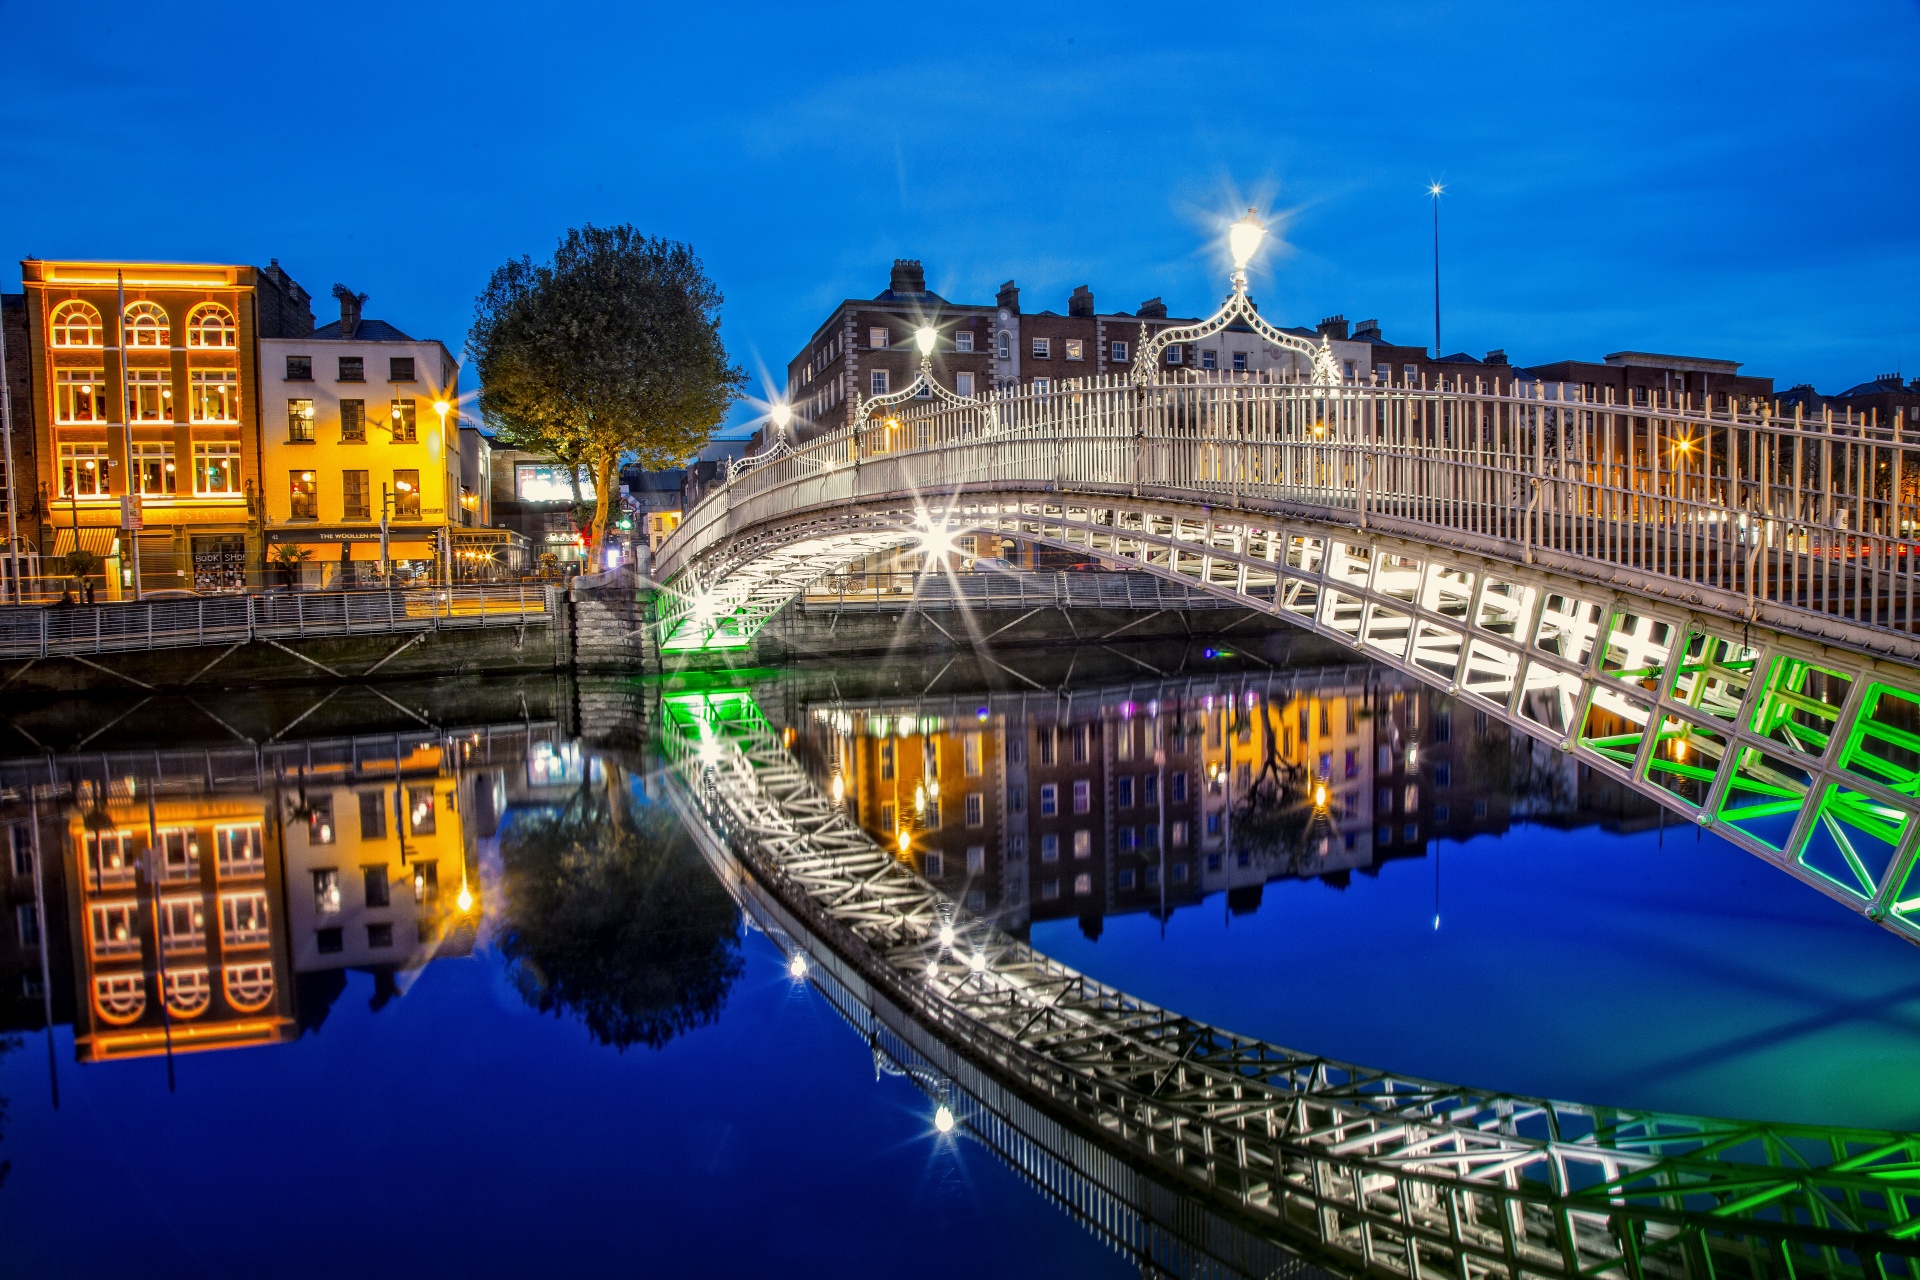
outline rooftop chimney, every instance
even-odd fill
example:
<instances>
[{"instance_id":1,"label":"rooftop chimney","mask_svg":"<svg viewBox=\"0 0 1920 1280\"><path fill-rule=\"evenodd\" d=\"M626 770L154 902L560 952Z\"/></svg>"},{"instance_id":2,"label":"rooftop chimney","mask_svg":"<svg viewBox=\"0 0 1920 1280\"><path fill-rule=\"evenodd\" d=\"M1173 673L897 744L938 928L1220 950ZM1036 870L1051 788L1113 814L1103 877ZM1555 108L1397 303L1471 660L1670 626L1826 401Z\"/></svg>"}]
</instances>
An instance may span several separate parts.
<instances>
[{"instance_id":1,"label":"rooftop chimney","mask_svg":"<svg viewBox=\"0 0 1920 1280\"><path fill-rule=\"evenodd\" d=\"M996 296L996 305L1016 315L1020 313L1020 303L1019 290L1014 280L1009 280L1000 287Z\"/></svg>"},{"instance_id":2,"label":"rooftop chimney","mask_svg":"<svg viewBox=\"0 0 1920 1280\"><path fill-rule=\"evenodd\" d=\"M1353 336L1357 339L1371 339L1377 341L1382 341L1379 323L1377 319L1368 319L1359 322L1354 326Z\"/></svg>"},{"instance_id":3,"label":"rooftop chimney","mask_svg":"<svg viewBox=\"0 0 1920 1280\"><path fill-rule=\"evenodd\" d=\"M347 339L354 337L361 319L362 309L368 297L365 293L355 293L343 284L336 283L332 289L332 295L338 300L340 307L340 317L341 337Z\"/></svg>"},{"instance_id":4,"label":"rooftop chimney","mask_svg":"<svg viewBox=\"0 0 1920 1280\"><path fill-rule=\"evenodd\" d=\"M1169 311L1161 298L1155 297L1142 303L1138 309L1137 314L1141 319L1166 319Z\"/></svg>"},{"instance_id":5,"label":"rooftop chimney","mask_svg":"<svg viewBox=\"0 0 1920 1280\"><path fill-rule=\"evenodd\" d=\"M1095 314L1094 297L1089 287L1084 285L1075 288L1068 301L1068 315L1078 317L1091 317Z\"/></svg>"},{"instance_id":6,"label":"rooftop chimney","mask_svg":"<svg viewBox=\"0 0 1920 1280\"><path fill-rule=\"evenodd\" d=\"M1317 332L1333 340L1346 340L1348 336L1348 325L1344 315L1336 315L1321 319L1317 327Z\"/></svg>"},{"instance_id":7,"label":"rooftop chimney","mask_svg":"<svg viewBox=\"0 0 1920 1280\"><path fill-rule=\"evenodd\" d=\"M1503 349L1494 349L1488 351L1485 356L1485 363L1492 365L1508 365L1508 359Z\"/></svg>"},{"instance_id":8,"label":"rooftop chimney","mask_svg":"<svg viewBox=\"0 0 1920 1280\"><path fill-rule=\"evenodd\" d=\"M896 259L892 266L889 290L896 294L917 294L926 292L924 272L920 260Z\"/></svg>"}]
</instances>

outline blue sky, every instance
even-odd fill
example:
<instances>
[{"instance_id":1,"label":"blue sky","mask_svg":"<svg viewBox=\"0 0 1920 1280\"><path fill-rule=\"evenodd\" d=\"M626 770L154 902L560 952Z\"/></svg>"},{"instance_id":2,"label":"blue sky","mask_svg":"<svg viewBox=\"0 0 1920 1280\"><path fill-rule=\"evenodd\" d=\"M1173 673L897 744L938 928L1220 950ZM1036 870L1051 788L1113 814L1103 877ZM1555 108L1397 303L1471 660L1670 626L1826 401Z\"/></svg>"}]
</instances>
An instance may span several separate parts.
<instances>
[{"instance_id":1,"label":"blue sky","mask_svg":"<svg viewBox=\"0 0 1920 1280\"><path fill-rule=\"evenodd\" d=\"M1533 362L1633 348L1740 359L1752 372L1835 391L1889 370L1920 371L1920 5L1913 0L1803 5L942 5L236 4L75 6L0 0L0 42L11 51L0 101L0 287L14 288L21 256L280 261L323 301L336 279L372 295L369 312L458 349L488 270L509 256L546 253L567 226L621 221L693 243L724 292L728 346L750 371L779 370L839 298L877 293L895 256L923 258L932 287L956 299L986 301L1003 279L1018 279L1028 309L1062 309L1073 286L1090 284L1105 310L1161 294L1176 311L1205 311L1223 288L1217 229L1246 200L1284 213L1287 247L1264 258L1254 284L1266 313L1288 323L1379 317L1390 340L1431 343L1429 180L1443 181L1445 347Z\"/></svg>"}]
</instances>

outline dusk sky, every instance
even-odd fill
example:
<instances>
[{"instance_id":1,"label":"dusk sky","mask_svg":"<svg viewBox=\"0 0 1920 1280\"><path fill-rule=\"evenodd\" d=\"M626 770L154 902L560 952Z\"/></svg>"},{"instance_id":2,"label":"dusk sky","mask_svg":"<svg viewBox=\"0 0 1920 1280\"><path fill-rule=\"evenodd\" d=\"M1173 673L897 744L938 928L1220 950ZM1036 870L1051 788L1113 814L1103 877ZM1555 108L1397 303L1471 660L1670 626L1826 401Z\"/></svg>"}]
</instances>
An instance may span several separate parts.
<instances>
[{"instance_id":1,"label":"dusk sky","mask_svg":"<svg viewBox=\"0 0 1920 1280\"><path fill-rule=\"evenodd\" d=\"M1520 364L1634 349L1741 360L1752 373L1835 392L1884 372L1920 373L1920 10L1914 0L1825 5L1106 5L648 6L568 4L62 5L0 1L0 288L17 289L22 256L282 262L330 319L335 280L371 294L368 313L459 350L487 272L510 255L545 256L569 225L623 222L692 244L725 294L724 336L760 396L838 299L878 293L896 255L922 258L932 288L958 301L989 301L1002 280L1018 280L1027 310L1062 310L1072 287L1088 283L1105 311L1161 294L1176 313L1206 313L1225 290L1220 227L1250 201L1279 214L1287 246L1256 265L1262 311L1283 324L1378 317L1390 341L1432 343L1429 181L1441 181L1445 350L1505 349Z\"/></svg>"}]
</instances>

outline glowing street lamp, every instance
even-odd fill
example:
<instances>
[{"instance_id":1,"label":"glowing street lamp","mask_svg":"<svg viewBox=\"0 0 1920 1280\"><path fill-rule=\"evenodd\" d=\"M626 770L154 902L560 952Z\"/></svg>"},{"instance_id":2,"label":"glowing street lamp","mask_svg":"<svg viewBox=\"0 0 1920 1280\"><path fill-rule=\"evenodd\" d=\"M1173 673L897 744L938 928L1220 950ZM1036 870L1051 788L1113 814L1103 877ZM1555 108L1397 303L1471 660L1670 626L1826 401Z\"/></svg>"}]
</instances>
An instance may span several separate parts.
<instances>
[{"instance_id":1,"label":"glowing street lamp","mask_svg":"<svg viewBox=\"0 0 1920 1280\"><path fill-rule=\"evenodd\" d=\"M1259 221L1255 210L1250 208L1243 217L1231 225L1228 232L1229 248L1234 266L1233 282L1236 290L1243 291L1246 287L1246 270L1268 231Z\"/></svg>"},{"instance_id":2,"label":"glowing street lamp","mask_svg":"<svg viewBox=\"0 0 1920 1280\"><path fill-rule=\"evenodd\" d=\"M914 343L924 360L930 358L937 344L938 333L936 329L929 325L924 325L916 329L914 336Z\"/></svg>"},{"instance_id":3,"label":"glowing street lamp","mask_svg":"<svg viewBox=\"0 0 1920 1280\"><path fill-rule=\"evenodd\" d=\"M808 962L803 954L797 952L788 960L787 969L789 976L796 980L801 980L806 977L808 970Z\"/></svg>"}]
</instances>

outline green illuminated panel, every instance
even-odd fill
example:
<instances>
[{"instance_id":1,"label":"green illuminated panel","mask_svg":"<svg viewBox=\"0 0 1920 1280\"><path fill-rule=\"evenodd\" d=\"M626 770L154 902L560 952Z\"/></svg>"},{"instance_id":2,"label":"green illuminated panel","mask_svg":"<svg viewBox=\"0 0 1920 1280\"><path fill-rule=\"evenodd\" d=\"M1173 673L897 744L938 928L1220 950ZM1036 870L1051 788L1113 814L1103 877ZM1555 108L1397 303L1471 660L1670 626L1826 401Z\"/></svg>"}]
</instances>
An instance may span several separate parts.
<instances>
[{"instance_id":1,"label":"green illuminated panel","mask_svg":"<svg viewBox=\"0 0 1920 1280\"><path fill-rule=\"evenodd\" d=\"M1820 668L1799 659L1785 656L1773 660L1754 716L1753 731L1787 747L1797 753L1816 760L1824 757L1853 681L1844 674Z\"/></svg>"},{"instance_id":2,"label":"green illuminated panel","mask_svg":"<svg viewBox=\"0 0 1920 1280\"><path fill-rule=\"evenodd\" d=\"M1664 719L1647 768L1646 780L1668 792L1688 806L1697 809L1704 806L1719 768L1726 755L1726 739L1718 732L1668 715Z\"/></svg>"}]
</instances>

